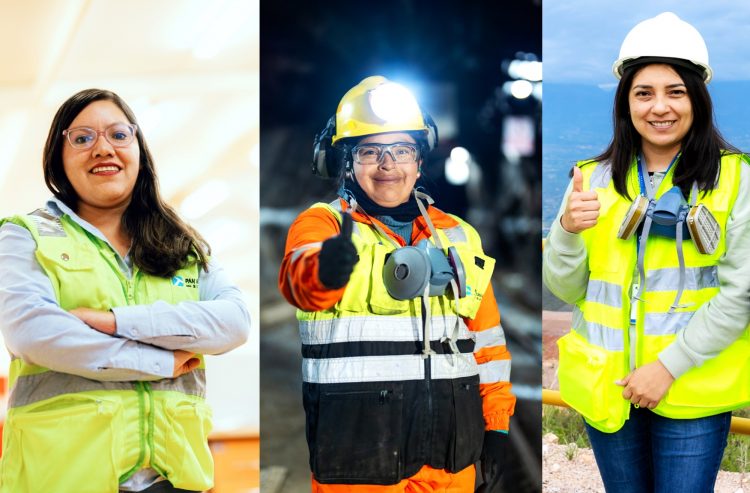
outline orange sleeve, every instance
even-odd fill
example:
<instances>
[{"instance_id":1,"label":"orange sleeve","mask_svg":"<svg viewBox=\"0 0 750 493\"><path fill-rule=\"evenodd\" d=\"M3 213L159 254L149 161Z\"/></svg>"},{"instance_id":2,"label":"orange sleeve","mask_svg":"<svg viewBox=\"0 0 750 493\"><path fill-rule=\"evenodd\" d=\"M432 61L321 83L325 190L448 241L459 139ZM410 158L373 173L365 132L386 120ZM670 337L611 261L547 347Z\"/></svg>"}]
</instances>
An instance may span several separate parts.
<instances>
[{"instance_id":1,"label":"orange sleeve","mask_svg":"<svg viewBox=\"0 0 750 493\"><path fill-rule=\"evenodd\" d=\"M308 311L318 311L332 307L342 298L345 288L330 290L321 284L318 277L318 255L323 241L338 234L340 230L340 225L338 221L327 209L320 207L312 207L299 215L292 224L289 230L286 243L284 259L281 264L279 275L279 289L288 302L300 309Z\"/></svg>"},{"instance_id":2,"label":"orange sleeve","mask_svg":"<svg viewBox=\"0 0 750 493\"><path fill-rule=\"evenodd\" d=\"M511 385L509 381L511 356L507 349L504 333L500 324L500 316L491 282L484 294L478 311L474 318L465 320L469 329L476 333L477 338L474 355L480 371L480 394L483 400L483 412L487 430L509 430L509 417L513 415L516 399L511 390Z\"/></svg>"}]
</instances>

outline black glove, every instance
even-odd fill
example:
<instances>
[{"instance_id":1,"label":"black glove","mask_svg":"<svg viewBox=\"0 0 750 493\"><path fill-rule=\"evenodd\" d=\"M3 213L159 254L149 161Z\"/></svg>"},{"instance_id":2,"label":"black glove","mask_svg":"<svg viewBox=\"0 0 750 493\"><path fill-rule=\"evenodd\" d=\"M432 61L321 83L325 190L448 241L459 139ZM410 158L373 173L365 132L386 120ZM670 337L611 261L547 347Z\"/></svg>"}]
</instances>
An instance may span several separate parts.
<instances>
[{"instance_id":1,"label":"black glove","mask_svg":"<svg viewBox=\"0 0 750 493\"><path fill-rule=\"evenodd\" d=\"M501 491L500 480L505 468L507 450L509 437L506 433L495 431L486 431L484 437L483 448L481 456L481 466L484 483L477 491L477 493L496 493Z\"/></svg>"},{"instance_id":2,"label":"black glove","mask_svg":"<svg viewBox=\"0 0 750 493\"><path fill-rule=\"evenodd\" d=\"M339 289L347 284L354 267L359 259L354 245L351 240L352 226L352 220L350 214L344 212L342 220L341 234L324 241L319 256L319 261L318 276L320 281L326 288L333 289Z\"/></svg>"}]
</instances>

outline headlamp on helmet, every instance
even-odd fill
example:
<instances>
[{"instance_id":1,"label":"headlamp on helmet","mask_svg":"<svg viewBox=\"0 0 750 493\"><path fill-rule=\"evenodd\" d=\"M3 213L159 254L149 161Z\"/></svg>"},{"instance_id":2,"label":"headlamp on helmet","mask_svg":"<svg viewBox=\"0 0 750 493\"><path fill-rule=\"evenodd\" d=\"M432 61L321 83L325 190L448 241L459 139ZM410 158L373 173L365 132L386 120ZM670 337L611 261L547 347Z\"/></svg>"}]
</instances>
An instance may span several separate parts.
<instances>
[{"instance_id":1,"label":"headlamp on helmet","mask_svg":"<svg viewBox=\"0 0 750 493\"><path fill-rule=\"evenodd\" d=\"M437 146L437 127L428 114L423 113L413 94L404 86L390 81L383 76L372 76L363 80L351 89L342 97L335 114L329 121L326 127L316 136L314 145L313 172L324 177L336 177L341 168L351 166L351 149L358 139L365 136L384 133L403 132L413 133L418 143L424 143L424 155Z\"/></svg>"}]
</instances>

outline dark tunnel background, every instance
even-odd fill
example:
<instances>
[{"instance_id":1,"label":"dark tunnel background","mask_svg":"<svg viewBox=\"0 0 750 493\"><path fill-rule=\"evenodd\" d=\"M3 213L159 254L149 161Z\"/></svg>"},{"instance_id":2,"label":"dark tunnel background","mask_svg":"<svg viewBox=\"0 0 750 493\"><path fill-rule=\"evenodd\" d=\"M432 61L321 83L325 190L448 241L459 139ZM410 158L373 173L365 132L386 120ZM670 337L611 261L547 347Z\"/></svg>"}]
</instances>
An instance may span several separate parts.
<instances>
[{"instance_id":1,"label":"dark tunnel background","mask_svg":"<svg viewBox=\"0 0 750 493\"><path fill-rule=\"evenodd\" d=\"M261 2L261 186L260 190L261 222L260 246L261 304L261 459L263 491L309 491L310 476L304 433L304 414L301 401L300 349L294 312L277 291L277 275L288 227L297 214L315 202L334 200L334 183L311 175L312 137L325 126L345 92L368 75L382 75L411 87L424 110L434 117L440 133L439 146L424 163L424 184L439 208L467 219L480 233L486 253L497 260L493 283L513 360L512 380L518 403L511 424L511 453L505 476L505 491L541 491L541 80L525 86L537 86L533 95L520 100L510 94L509 62L516 59L541 61L541 5L539 1L496 2L420 1L349 2L335 1L315 3L297 1ZM471 155L461 170L470 169L468 182L458 186L445 179L446 160L459 145Z\"/></svg>"}]
</instances>

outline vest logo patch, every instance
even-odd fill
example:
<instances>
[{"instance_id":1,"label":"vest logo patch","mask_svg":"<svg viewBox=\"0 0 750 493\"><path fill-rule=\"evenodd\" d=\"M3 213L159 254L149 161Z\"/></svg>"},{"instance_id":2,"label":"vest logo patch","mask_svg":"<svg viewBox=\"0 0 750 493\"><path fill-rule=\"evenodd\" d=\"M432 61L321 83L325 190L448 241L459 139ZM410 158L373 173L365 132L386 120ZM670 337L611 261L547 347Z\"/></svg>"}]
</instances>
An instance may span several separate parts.
<instances>
[{"instance_id":1,"label":"vest logo patch","mask_svg":"<svg viewBox=\"0 0 750 493\"><path fill-rule=\"evenodd\" d=\"M181 276L174 276L171 280L173 286L180 287L197 288L198 284L197 278L184 278Z\"/></svg>"}]
</instances>

